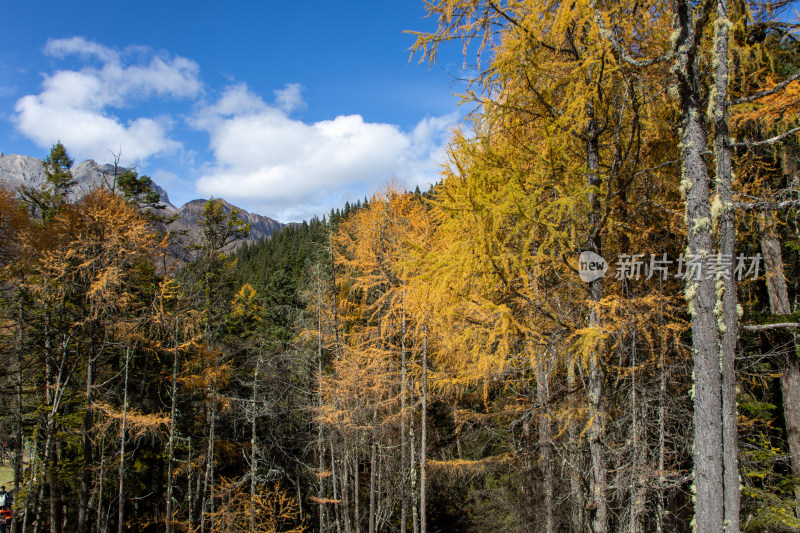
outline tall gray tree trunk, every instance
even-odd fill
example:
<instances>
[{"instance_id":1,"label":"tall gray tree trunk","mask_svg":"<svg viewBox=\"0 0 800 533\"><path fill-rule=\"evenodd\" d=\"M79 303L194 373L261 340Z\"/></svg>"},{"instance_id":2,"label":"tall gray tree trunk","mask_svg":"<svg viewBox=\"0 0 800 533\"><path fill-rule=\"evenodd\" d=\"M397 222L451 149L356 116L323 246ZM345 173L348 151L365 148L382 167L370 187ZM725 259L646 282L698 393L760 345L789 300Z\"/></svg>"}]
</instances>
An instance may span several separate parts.
<instances>
[{"instance_id":1,"label":"tall gray tree trunk","mask_svg":"<svg viewBox=\"0 0 800 533\"><path fill-rule=\"evenodd\" d=\"M715 280L701 272L687 272L685 293L691 318L694 365L694 450L695 524L698 533L718 533L723 530L723 467L722 410L719 340L717 318L714 312L716 301ZM678 79L682 125L682 188L685 194L688 245L686 261L699 261L712 255L713 245L708 173L704 158L706 144L697 68L697 48L703 26L697 22L706 19L708 12L696 17L692 3L686 0L676 0L675 27L675 58L674 71ZM707 0L703 4L704 9L710 9L711 4Z\"/></svg>"},{"instance_id":2,"label":"tall gray tree trunk","mask_svg":"<svg viewBox=\"0 0 800 533\"><path fill-rule=\"evenodd\" d=\"M542 478L542 502L544 517L544 524L542 530L546 533L555 533L554 510L554 493L552 460L553 452L552 433L549 408L549 376L550 366L546 360L546 352L536 359L536 380L537 388L536 395L538 412L538 429L540 456L540 466Z\"/></svg>"},{"instance_id":3,"label":"tall gray tree trunk","mask_svg":"<svg viewBox=\"0 0 800 533\"><path fill-rule=\"evenodd\" d=\"M333 439L329 439L330 460L331 468L331 479L332 495L334 502L340 502L334 504L333 511L334 519L337 533L341 533L342 521L342 509L338 492L338 484L336 464Z\"/></svg>"},{"instance_id":4,"label":"tall gray tree trunk","mask_svg":"<svg viewBox=\"0 0 800 533\"><path fill-rule=\"evenodd\" d=\"M778 359L781 373L780 382L782 391L784 415L788 440L792 472L796 478L800 480L800 364L798 360L797 341L796 334L792 333L791 348L787 354ZM775 315L785 315L791 312L783 265L780 241L774 233L774 226L768 223L764 229L765 233L761 238L761 250L764 258L768 293L771 312ZM795 488L795 495L798 506L797 512L800 517L800 483Z\"/></svg>"},{"instance_id":5,"label":"tall gray tree trunk","mask_svg":"<svg viewBox=\"0 0 800 533\"><path fill-rule=\"evenodd\" d=\"M93 457L93 443L91 434L93 423L93 398L95 359L96 359L94 339L90 338L89 344L86 373L86 396L82 431L83 449L83 464L80 482L80 497L78 513L78 523L77 532L86 532L89 512L89 497L91 489L91 473L94 466Z\"/></svg>"},{"instance_id":6,"label":"tall gray tree trunk","mask_svg":"<svg viewBox=\"0 0 800 533\"><path fill-rule=\"evenodd\" d=\"M568 424L569 447L571 454L569 467L569 478L571 509L571 532L576 533L581 533L585 532L584 523L585 496L582 482L583 460L583 453L579 433L578 422L571 417ZM568 391L575 391L578 386L578 381L575 368L578 363L578 356L574 355L568 363L567 374L567 385Z\"/></svg>"},{"instance_id":7,"label":"tall gray tree trunk","mask_svg":"<svg viewBox=\"0 0 800 533\"><path fill-rule=\"evenodd\" d=\"M214 475L215 449L215 433L217 401L217 390L216 375L214 376L209 394L210 402L208 418L207 422L208 426L208 437L206 457L205 472L203 482L201 513L201 533L205 533L205 527L207 516L213 515L215 504L214 500L215 496L214 490L215 486Z\"/></svg>"},{"instance_id":8,"label":"tall gray tree trunk","mask_svg":"<svg viewBox=\"0 0 800 533\"><path fill-rule=\"evenodd\" d=\"M406 337L405 290L403 290L403 306L401 324L401 407L400 430L401 444L400 448L401 458L401 481L400 492L401 504L400 533L407 533L408 508L408 489L407 485L408 471L408 461L407 457L408 453L407 422L406 408L407 404L407 372L406 349L405 341Z\"/></svg>"},{"instance_id":9,"label":"tall gray tree trunk","mask_svg":"<svg viewBox=\"0 0 800 533\"><path fill-rule=\"evenodd\" d=\"M597 347L592 352L590 360L588 391L590 424L588 431L588 439L591 462L591 527L593 533L604 533L608 530L607 489L607 473L603 445L601 441L605 432L605 415L602 360L600 351ZM591 251L602 256L602 244L599 228L601 218L599 201L597 197L597 190L602 182L599 173L599 128L595 116L593 100L589 100L586 107L587 124L586 129L586 142L587 182L589 189L589 227L593 235L588 243ZM602 299L603 287L602 278L589 283L590 300L594 303L590 309L589 325L592 329L600 327L597 304Z\"/></svg>"},{"instance_id":10,"label":"tall gray tree trunk","mask_svg":"<svg viewBox=\"0 0 800 533\"><path fill-rule=\"evenodd\" d=\"M258 468L258 454L256 405L257 395L257 388L259 373L259 367L261 360L261 353L259 352L254 371L253 377L251 403L250 407L251 425L251 436L250 443L251 447L250 470L250 505L249 512L250 530L255 532L256 524L255 508L256 506L256 492Z\"/></svg>"},{"instance_id":11,"label":"tall gray tree trunk","mask_svg":"<svg viewBox=\"0 0 800 533\"><path fill-rule=\"evenodd\" d=\"M123 533L124 529L124 502L125 504L124 491L125 459L125 451L127 424L128 383L130 360L130 348L126 348L126 357L124 375L123 410L120 431L120 458L119 475L118 498L118 533Z\"/></svg>"},{"instance_id":12,"label":"tall gray tree trunk","mask_svg":"<svg viewBox=\"0 0 800 533\"><path fill-rule=\"evenodd\" d=\"M101 442L101 455L100 468L98 474L98 494L97 503L96 522L95 529L98 533L104 530L102 526L103 522L103 515L102 511L103 503L104 481L105 473L105 434Z\"/></svg>"},{"instance_id":13,"label":"tall gray tree trunk","mask_svg":"<svg viewBox=\"0 0 800 533\"><path fill-rule=\"evenodd\" d=\"M738 336L737 289L733 271L736 237L736 226L732 188L732 156L728 141L728 83L729 79L728 58L728 47L730 22L728 18L728 0L716 0L717 19L714 26L715 72L714 109L716 168L716 187L720 208L719 223L718 249L722 257L730 258L730 262L723 263L727 269L715 283L724 291L721 296L721 313L718 326L721 338L722 392L723 497L724 511L723 522L727 532L739 532L740 496L740 485L738 460L735 355Z\"/></svg>"},{"instance_id":14,"label":"tall gray tree trunk","mask_svg":"<svg viewBox=\"0 0 800 533\"><path fill-rule=\"evenodd\" d=\"M323 428L321 422L318 422L317 444L318 466L319 475L318 498L320 502L318 506L319 511L318 520L318 525L320 533L325 533L325 507L322 502L325 498L324 475L325 464L323 442ZM322 301L321 286L318 285L317 290L318 323L317 370L317 407L321 410L323 402L322 380L323 376L322 347ZM322 283L319 279L317 283Z\"/></svg>"},{"instance_id":15,"label":"tall gray tree trunk","mask_svg":"<svg viewBox=\"0 0 800 533\"><path fill-rule=\"evenodd\" d=\"M377 494L377 472L378 468L377 445L378 436L377 435L377 407L373 412L373 426L371 430L371 442L370 469L370 484L369 507L369 533L376 533L376 516Z\"/></svg>"},{"instance_id":16,"label":"tall gray tree trunk","mask_svg":"<svg viewBox=\"0 0 800 533\"><path fill-rule=\"evenodd\" d=\"M422 368L421 401L420 470L420 506L419 510L420 514L420 533L427 533L427 514L426 510L427 498L427 419L428 393L427 376L428 372L427 325L424 326L423 339Z\"/></svg>"},{"instance_id":17,"label":"tall gray tree trunk","mask_svg":"<svg viewBox=\"0 0 800 533\"><path fill-rule=\"evenodd\" d=\"M173 480L174 458L175 442L177 434L177 389L179 362L179 320L176 316L175 339L175 343L173 357L173 368L171 388L170 429L168 447L167 481L166 500L166 506L165 521L166 533L172 533L173 529Z\"/></svg>"},{"instance_id":18,"label":"tall gray tree trunk","mask_svg":"<svg viewBox=\"0 0 800 533\"><path fill-rule=\"evenodd\" d=\"M21 294L18 304L17 330L15 345L16 365L15 402L16 412L14 416L15 430L14 482L14 493L19 494L23 479L24 443L23 420L22 414L23 405L22 401L23 393L23 371L24 315ZM16 533L17 529L18 520L15 519L12 523L11 533ZM26 502L24 519L27 519L27 511L28 506Z\"/></svg>"}]
</instances>

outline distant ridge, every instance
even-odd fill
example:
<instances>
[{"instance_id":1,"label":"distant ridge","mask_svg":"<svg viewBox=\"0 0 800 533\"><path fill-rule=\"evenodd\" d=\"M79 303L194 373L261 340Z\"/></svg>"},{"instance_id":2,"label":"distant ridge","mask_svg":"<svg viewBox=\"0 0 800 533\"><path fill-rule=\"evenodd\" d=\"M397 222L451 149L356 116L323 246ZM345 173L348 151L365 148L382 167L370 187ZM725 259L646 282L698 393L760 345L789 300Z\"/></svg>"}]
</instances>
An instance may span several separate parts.
<instances>
[{"instance_id":1,"label":"distant ridge","mask_svg":"<svg viewBox=\"0 0 800 533\"><path fill-rule=\"evenodd\" d=\"M17 154L0 154L0 184L11 189L16 189L23 185L35 188L45 182L45 176L42 159ZM199 223L205 199L192 200L180 207L175 207L170 201L166 190L154 183L154 190L158 193L165 207L163 213L168 214L177 213L178 218L169 228L174 231L186 230L190 241L197 242L201 234ZM72 175L78 183L70 199L79 198L91 190L105 185L109 186L113 183L114 173L114 166L110 164L98 165L94 160L87 160L72 166ZM233 244L233 249L242 242L249 241L255 242L268 237L286 225L268 217L246 211L237 207L241 212L240 217L251 224L250 236ZM234 205L222 200L226 211L229 212ZM126 168L118 168L118 172L123 172Z\"/></svg>"}]
</instances>

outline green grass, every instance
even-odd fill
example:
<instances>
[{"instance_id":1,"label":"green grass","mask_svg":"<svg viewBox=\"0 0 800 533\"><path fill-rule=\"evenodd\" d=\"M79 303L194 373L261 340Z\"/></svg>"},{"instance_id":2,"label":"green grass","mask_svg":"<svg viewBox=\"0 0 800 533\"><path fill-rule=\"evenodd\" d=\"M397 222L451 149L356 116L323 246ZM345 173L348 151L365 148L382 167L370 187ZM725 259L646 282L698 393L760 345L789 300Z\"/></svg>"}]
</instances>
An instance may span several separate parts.
<instances>
[{"instance_id":1,"label":"green grass","mask_svg":"<svg viewBox=\"0 0 800 533\"><path fill-rule=\"evenodd\" d=\"M9 466L0 466L0 485L5 485L7 490L13 486L14 474L13 469Z\"/></svg>"}]
</instances>

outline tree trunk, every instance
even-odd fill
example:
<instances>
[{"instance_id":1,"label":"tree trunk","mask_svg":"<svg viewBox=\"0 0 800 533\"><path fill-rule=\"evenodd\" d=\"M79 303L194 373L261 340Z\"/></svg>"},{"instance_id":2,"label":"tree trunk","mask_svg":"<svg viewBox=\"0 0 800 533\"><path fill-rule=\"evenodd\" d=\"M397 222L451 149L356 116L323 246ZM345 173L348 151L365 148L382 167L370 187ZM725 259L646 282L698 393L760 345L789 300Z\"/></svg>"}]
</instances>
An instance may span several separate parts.
<instances>
[{"instance_id":1,"label":"tree trunk","mask_svg":"<svg viewBox=\"0 0 800 533\"><path fill-rule=\"evenodd\" d=\"M21 294L18 304L17 333L15 346L16 364L16 379L15 396L16 412L14 416L15 424L15 443L14 472L14 494L19 494L23 481L24 439L22 410L23 406L22 400L23 392L23 369L24 315ZM12 523L11 533L16 533L18 520L15 519ZM27 519L27 502L26 504L24 520Z\"/></svg>"},{"instance_id":2,"label":"tree trunk","mask_svg":"<svg viewBox=\"0 0 800 533\"><path fill-rule=\"evenodd\" d=\"M664 502L664 493L666 489L665 460L666 448L666 423L665 419L666 387L665 352L668 350L666 344L663 340L659 356L660 382L659 389L658 412L658 471L657 494L656 529L656 533L663 533L664 529L664 517L665 513Z\"/></svg>"},{"instance_id":3,"label":"tree trunk","mask_svg":"<svg viewBox=\"0 0 800 533\"><path fill-rule=\"evenodd\" d=\"M174 454L176 434L177 398L177 389L179 358L179 320L176 316L175 340L175 344L173 356L173 368L171 390L170 431L168 445L167 486L166 495L166 511L165 521L166 533L172 533L173 529L173 482Z\"/></svg>"},{"instance_id":4,"label":"tree trunk","mask_svg":"<svg viewBox=\"0 0 800 533\"><path fill-rule=\"evenodd\" d=\"M91 474L93 466L93 446L91 433L93 425L93 398L95 355L94 339L91 337L87 357L86 380L86 396L82 431L83 447L83 464L80 483L80 499L78 513L78 526L77 531L81 533L87 530L87 525L89 510L89 496L91 488Z\"/></svg>"},{"instance_id":5,"label":"tree trunk","mask_svg":"<svg viewBox=\"0 0 800 533\"><path fill-rule=\"evenodd\" d=\"M400 533L407 533L408 507L408 490L407 483L408 463L407 456L408 452L406 407L407 403L407 372L406 349L405 343L406 333L405 294L405 288L403 294L403 305L401 327L401 407L400 430L401 444L400 449L401 457L400 466L402 474L400 484L401 511L400 528Z\"/></svg>"},{"instance_id":6,"label":"tree trunk","mask_svg":"<svg viewBox=\"0 0 800 533\"><path fill-rule=\"evenodd\" d=\"M361 533L360 497L360 454L359 447L356 445L354 456L354 497L353 495L354 503L354 519L355 533Z\"/></svg>"},{"instance_id":7,"label":"tree trunk","mask_svg":"<svg viewBox=\"0 0 800 533\"><path fill-rule=\"evenodd\" d=\"M104 486L105 466L105 436L104 434L101 444L101 456L100 467L98 475L99 486L98 489L97 509L96 518L96 531L99 533L103 531L102 524L102 510Z\"/></svg>"},{"instance_id":8,"label":"tree trunk","mask_svg":"<svg viewBox=\"0 0 800 533\"><path fill-rule=\"evenodd\" d=\"M571 454L569 469L569 476L571 507L571 524L573 533L584 533L584 516L585 502L582 478L583 453L579 433L578 422L571 417L568 422L569 443ZM568 362L567 377L567 387L570 392L576 391L578 384L575 368L578 363L578 356L576 355Z\"/></svg>"},{"instance_id":9,"label":"tree trunk","mask_svg":"<svg viewBox=\"0 0 800 533\"><path fill-rule=\"evenodd\" d=\"M325 467L323 443L323 428L321 422L318 422L317 446L319 479L318 496L320 502L318 506L319 512L319 529L320 533L325 533L326 529L325 527L324 512L325 508L322 502L325 498L324 481L324 471ZM323 374L322 351L322 304L321 287L317 287L318 323L317 382L318 380L317 393L318 398L317 407L321 410L323 402L322 384Z\"/></svg>"},{"instance_id":10,"label":"tree trunk","mask_svg":"<svg viewBox=\"0 0 800 533\"><path fill-rule=\"evenodd\" d=\"M686 292L691 320L694 358L694 446L695 523L698 533L718 533L723 530L723 470L722 411L719 340L717 321L714 311L716 302L715 279L701 275L686 275ZM706 146L700 92L696 70L698 41L703 29L698 27L692 4L686 0L677 0L675 22L675 71L679 84L682 127L682 188L686 196L686 215L688 239L687 261L698 261L713 254L711 233L712 222L709 195L708 173L704 157Z\"/></svg>"},{"instance_id":11,"label":"tree trunk","mask_svg":"<svg viewBox=\"0 0 800 533\"><path fill-rule=\"evenodd\" d=\"M203 481L202 501L200 522L201 528L201 533L205 532L206 517L214 512L214 460L216 409L217 392L216 388L216 384L213 384L209 395L211 399L210 402L208 420L208 437L206 457L206 466Z\"/></svg>"},{"instance_id":12,"label":"tree trunk","mask_svg":"<svg viewBox=\"0 0 800 533\"><path fill-rule=\"evenodd\" d=\"M552 435L549 408L549 381L548 376L549 366L545 360L546 354L542 354L536 361L537 406L539 413L538 425L540 456L540 464L542 479L542 489L544 521L543 532L548 533L555 533L555 527L553 510L554 494L552 460Z\"/></svg>"},{"instance_id":13,"label":"tree trunk","mask_svg":"<svg viewBox=\"0 0 800 533\"><path fill-rule=\"evenodd\" d=\"M728 18L728 0L717 0L717 19L715 23L715 73L714 110L717 196L723 210L719 215L719 253L730 259L720 281L725 286L721 299L722 312L718 326L721 338L722 392L723 497L724 512L723 521L727 532L739 532L740 496L740 485L738 461L735 355L738 335L738 301L736 283L733 274L733 260L735 252L736 230L732 188L732 157L728 142L729 133L728 128L728 43L730 22Z\"/></svg>"},{"instance_id":14,"label":"tree trunk","mask_svg":"<svg viewBox=\"0 0 800 533\"><path fill-rule=\"evenodd\" d=\"M427 418L428 396L427 376L428 370L427 335L428 333L427 326L424 326L423 335L422 370L421 401L420 470L420 533L427 533L427 514L426 510L427 498Z\"/></svg>"},{"instance_id":15,"label":"tree trunk","mask_svg":"<svg viewBox=\"0 0 800 533\"><path fill-rule=\"evenodd\" d=\"M334 512L334 517L337 533L341 533L341 522L342 524L341 511L342 508L339 500L337 474L333 439L329 439L330 458L331 470L331 478L332 494L334 502L339 502L333 504L336 506L333 508Z\"/></svg>"},{"instance_id":16,"label":"tree trunk","mask_svg":"<svg viewBox=\"0 0 800 533\"><path fill-rule=\"evenodd\" d=\"M256 481L258 470L258 453L256 413L257 388L259 372L259 366L261 359L260 352L256 362L254 372L252 386L251 407L250 405L251 415L251 437L250 441L251 449L250 472L250 505L249 510L250 530L255 532L256 524L255 508L256 502Z\"/></svg>"},{"instance_id":17,"label":"tree trunk","mask_svg":"<svg viewBox=\"0 0 800 533\"><path fill-rule=\"evenodd\" d=\"M588 440L592 467L591 484L591 527L593 533L606 533L608 526L606 465L602 441L605 431L604 392L603 387L604 376L600 347L596 347L592 352L590 359L589 395L589 414L591 422L588 431ZM590 214L589 227L593 235L588 243L592 252L602 256L602 244L599 225L601 220L600 205L597 196L597 190L601 183L599 172L599 129L594 113L594 103L590 100L585 109L588 121L586 134L587 142L587 184L589 188L589 196ZM600 323L596 304L602 299L603 287L602 278L589 283L590 298L593 303L590 311L589 324L590 328L600 328Z\"/></svg>"},{"instance_id":18,"label":"tree trunk","mask_svg":"<svg viewBox=\"0 0 800 533\"><path fill-rule=\"evenodd\" d=\"M127 424L128 383L130 360L130 346L126 350L126 356L124 376L123 409L120 431L120 455L119 478L118 501L118 533L123 533L124 529L124 486L125 464L125 449Z\"/></svg>"},{"instance_id":19,"label":"tree trunk","mask_svg":"<svg viewBox=\"0 0 800 533\"><path fill-rule=\"evenodd\" d=\"M349 477L348 473L350 468L350 455L347 451L346 440L342 446L345 451L340 474L341 486L342 512L344 523L344 529L346 533L352 533L351 514L351 508L349 498L349 488L348 481ZM331 446L333 446L333 442L331 440Z\"/></svg>"},{"instance_id":20,"label":"tree trunk","mask_svg":"<svg viewBox=\"0 0 800 533\"><path fill-rule=\"evenodd\" d=\"M369 511L369 533L376 533L376 516L377 494L377 472L378 468L377 447L377 408L373 412L373 426L371 432L371 437L372 441L371 445L370 466L370 488Z\"/></svg>"},{"instance_id":21,"label":"tree trunk","mask_svg":"<svg viewBox=\"0 0 800 533\"><path fill-rule=\"evenodd\" d=\"M800 480L800 364L798 360L796 333L792 333L791 348L787 354L778 359L781 372L780 382L782 391L784 416L791 463L792 473L796 478ZM785 315L791 312L783 265L780 241L774 234L774 229L772 225L768 224L761 239L761 247L765 265L768 293L771 312L775 315ZM795 495L798 506L797 513L800 517L800 483L795 488Z\"/></svg>"}]
</instances>

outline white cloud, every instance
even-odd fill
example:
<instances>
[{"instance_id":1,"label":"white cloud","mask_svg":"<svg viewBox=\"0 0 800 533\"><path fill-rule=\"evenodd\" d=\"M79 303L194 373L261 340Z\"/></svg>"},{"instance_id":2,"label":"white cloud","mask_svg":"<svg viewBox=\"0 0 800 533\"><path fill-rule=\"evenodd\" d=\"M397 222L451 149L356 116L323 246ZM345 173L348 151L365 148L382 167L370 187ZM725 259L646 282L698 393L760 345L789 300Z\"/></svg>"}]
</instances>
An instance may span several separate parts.
<instances>
[{"instance_id":1,"label":"white cloud","mask_svg":"<svg viewBox=\"0 0 800 533\"><path fill-rule=\"evenodd\" d=\"M143 48L118 51L80 37L50 40L45 47L45 53L58 59L77 54L86 64L79 70L61 70L45 76L40 94L27 95L17 101L15 108L15 120L17 129L45 149L60 139L75 157L105 160L109 150L121 149L128 159L142 160L156 154L173 152L181 147L181 143L170 138L168 132L172 122L166 117L133 117L124 121L111 112L112 109L132 108L138 103L151 98L188 98L198 96L203 89L197 64L183 57L160 57ZM136 55L138 62L126 62L127 55ZM88 65L93 60L99 61L99 66Z\"/></svg>"},{"instance_id":2,"label":"white cloud","mask_svg":"<svg viewBox=\"0 0 800 533\"><path fill-rule=\"evenodd\" d=\"M276 102L279 108L288 113L295 110L305 107L305 103L302 97L302 91L303 87L297 83L286 84L284 89L274 91L276 98Z\"/></svg>"},{"instance_id":3,"label":"white cloud","mask_svg":"<svg viewBox=\"0 0 800 533\"><path fill-rule=\"evenodd\" d=\"M217 102L199 113L193 125L208 132L215 162L196 183L201 194L225 198L246 208L284 220L294 220L328 212L332 207L340 207L344 201L370 194L380 184L392 178L410 188L435 181L450 127L456 119L455 115L424 119L408 134L394 125L365 122L360 115L342 116L309 124L289 117L287 113L291 106L273 107L266 104L242 84L229 88ZM281 100L281 94L299 96L299 86L289 86L278 94L277 105L282 106L285 101L297 102L291 98Z\"/></svg>"}]
</instances>

